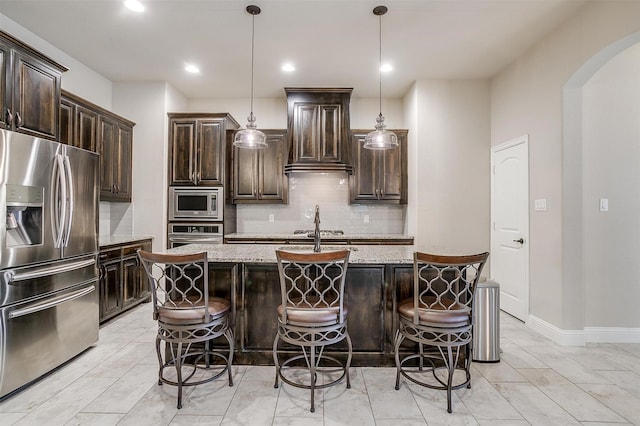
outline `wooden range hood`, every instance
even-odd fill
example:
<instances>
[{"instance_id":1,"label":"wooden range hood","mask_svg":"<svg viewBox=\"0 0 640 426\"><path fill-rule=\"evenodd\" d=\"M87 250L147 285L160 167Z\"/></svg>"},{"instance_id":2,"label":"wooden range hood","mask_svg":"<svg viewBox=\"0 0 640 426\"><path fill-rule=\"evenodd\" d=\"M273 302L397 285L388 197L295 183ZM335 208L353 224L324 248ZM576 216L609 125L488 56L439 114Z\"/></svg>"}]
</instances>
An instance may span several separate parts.
<instances>
[{"instance_id":1,"label":"wooden range hood","mask_svg":"<svg viewBox=\"0 0 640 426\"><path fill-rule=\"evenodd\" d=\"M288 142L289 150L288 161L284 168L286 174L297 172L342 172L353 173L353 167L350 162L350 146L351 140L349 106L352 88L285 88L288 107Z\"/></svg>"}]
</instances>

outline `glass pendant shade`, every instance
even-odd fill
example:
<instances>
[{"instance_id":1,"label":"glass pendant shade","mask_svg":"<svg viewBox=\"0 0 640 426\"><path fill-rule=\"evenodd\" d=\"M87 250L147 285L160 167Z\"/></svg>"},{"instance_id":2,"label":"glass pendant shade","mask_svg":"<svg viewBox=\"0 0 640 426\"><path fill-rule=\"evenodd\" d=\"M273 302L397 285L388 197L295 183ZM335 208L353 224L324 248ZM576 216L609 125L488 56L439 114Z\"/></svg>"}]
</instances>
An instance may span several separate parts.
<instances>
[{"instance_id":1,"label":"glass pendant shade","mask_svg":"<svg viewBox=\"0 0 640 426\"><path fill-rule=\"evenodd\" d=\"M249 149L263 149L268 147L265 134L257 129L256 118L253 112L253 95L254 73L254 49L255 27L255 15L258 15L261 11L259 7L254 5L249 5L246 9L247 12L252 15L252 33L251 56L251 110L246 127L246 129L236 132L233 144L235 147Z\"/></svg>"},{"instance_id":2,"label":"glass pendant shade","mask_svg":"<svg viewBox=\"0 0 640 426\"><path fill-rule=\"evenodd\" d=\"M365 142L363 146L364 149L381 150L392 149L398 147L398 142L397 135L391 131L387 130L381 110L382 86L381 80L382 68L382 48L381 17L389 10L384 6L378 6L373 9L373 14L379 17L379 99L380 113L376 120L375 130L367 134L365 138Z\"/></svg>"},{"instance_id":3,"label":"glass pendant shade","mask_svg":"<svg viewBox=\"0 0 640 426\"><path fill-rule=\"evenodd\" d=\"M381 113L377 119L377 123L375 127L375 130L367 134L365 138L365 142L363 148L375 150L381 150L392 149L398 147L397 135L393 131L386 130L386 126L384 123L384 117Z\"/></svg>"},{"instance_id":4,"label":"glass pendant shade","mask_svg":"<svg viewBox=\"0 0 640 426\"><path fill-rule=\"evenodd\" d=\"M248 122L246 126L246 129L236 132L234 139L233 145L240 148L251 149L262 149L267 147L266 138L265 134L257 129L255 122L255 117L252 112L248 118Z\"/></svg>"}]
</instances>

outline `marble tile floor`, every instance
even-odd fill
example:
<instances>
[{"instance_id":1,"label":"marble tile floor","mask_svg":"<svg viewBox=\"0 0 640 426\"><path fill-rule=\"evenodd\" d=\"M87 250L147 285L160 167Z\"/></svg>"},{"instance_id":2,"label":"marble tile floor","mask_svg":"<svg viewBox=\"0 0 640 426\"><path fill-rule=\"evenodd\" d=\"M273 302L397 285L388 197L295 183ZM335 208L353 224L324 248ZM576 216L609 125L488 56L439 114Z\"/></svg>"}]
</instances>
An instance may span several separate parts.
<instances>
[{"instance_id":1,"label":"marble tile floor","mask_svg":"<svg viewBox=\"0 0 640 426\"><path fill-rule=\"evenodd\" d=\"M152 319L149 305L142 305L101 327L99 343L66 365L22 391L0 402L0 425L326 425L552 425L605 425L640 424L640 344L591 344L585 347L562 347L541 336L506 314L501 315L501 346L503 351L500 363L473 363L472 388L455 391L453 414L446 413L446 393L403 382L399 391L394 390L395 370L391 368L352 368L352 388L348 390L342 384L320 391L316 399L316 413L309 412L308 392L286 385L273 389L274 367L238 366L233 367L235 386L229 387L224 379L187 389L182 410L176 408L176 387L156 385L157 364L153 344L156 326Z\"/></svg>"}]
</instances>

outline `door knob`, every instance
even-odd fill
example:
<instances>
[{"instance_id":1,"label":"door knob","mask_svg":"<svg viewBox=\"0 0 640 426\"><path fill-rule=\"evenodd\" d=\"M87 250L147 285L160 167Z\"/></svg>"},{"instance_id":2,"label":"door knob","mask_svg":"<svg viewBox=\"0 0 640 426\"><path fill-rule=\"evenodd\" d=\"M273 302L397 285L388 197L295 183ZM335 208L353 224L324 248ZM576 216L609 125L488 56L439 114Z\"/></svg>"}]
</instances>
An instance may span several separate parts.
<instances>
[{"instance_id":1,"label":"door knob","mask_svg":"<svg viewBox=\"0 0 640 426\"><path fill-rule=\"evenodd\" d=\"M524 244L524 239L522 238L515 240L512 241L514 242L521 243L519 244Z\"/></svg>"}]
</instances>

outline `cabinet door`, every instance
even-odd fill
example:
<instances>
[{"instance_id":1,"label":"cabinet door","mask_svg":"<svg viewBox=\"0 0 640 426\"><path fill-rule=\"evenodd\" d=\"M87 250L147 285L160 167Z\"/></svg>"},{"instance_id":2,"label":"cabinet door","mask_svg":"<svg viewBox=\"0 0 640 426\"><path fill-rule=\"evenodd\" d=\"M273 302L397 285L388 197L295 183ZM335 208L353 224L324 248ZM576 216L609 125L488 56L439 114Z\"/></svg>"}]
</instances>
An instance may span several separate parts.
<instances>
[{"instance_id":1,"label":"cabinet door","mask_svg":"<svg viewBox=\"0 0 640 426\"><path fill-rule=\"evenodd\" d=\"M267 203L287 203L288 193L288 179L284 172L284 167L287 155L286 148L286 133L283 131L265 131L267 138L268 148L259 151L258 174L258 185L259 199Z\"/></svg>"},{"instance_id":2,"label":"cabinet door","mask_svg":"<svg viewBox=\"0 0 640 426\"><path fill-rule=\"evenodd\" d=\"M396 202L402 204L406 204L407 200L407 162L406 131L393 131L397 134L399 146L397 148L381 151L376 151L379 157L378 168L378 196L380 200Z\"/></svg>"},{"instance_id":3,"label":"cabinet door","mask_svg":"<svg viewBox=\"0 0 640 426\"><path fill-rule=\"evenodd\" d=\"M234 203L239 203L253 201L257 201L259 197L258 190L258 175L259 171L258 166L259 150L255 149L246 149L235 147L233 149L233 193L232 197Z\"/></svg>"},{"instance_id":4,"label":"cabinet door","mask_svg":"<svg viewBox=\"0 0 640 426\"><path fill-rule=\"evenodd\" d=\"M365 141L366 133L354 133L352 137L352 153L351 157L354 168L354 173L350 178L350 197L351 203L364 202L375 202L378 198L378 151L366 149L363 146Z\"/></svg>"},{"instance_id":5,"label":"cabinet door","mask_svg":"<svg viewBox=\"0 0 640 426\"><path fill-rule=\"evenodd\" d=\"M8 128L7 109L10 108L11 101L7 89L7 74L10 63L10 48L0 40L0 105L1 109L0 114L0 128Z\"/></svg>"},{"instance_id":6,"label":"cabinet door","mask_svg":"<svg viewBox=\"0 0 640 426\"><path fill-rule=\"evenodd\" d=\"M60 107L59 120L60 120L59 127L60 134L59 141L64 144L70 145L74 145L74 124L75 120L74 118L76 106L74 102L64 98L61 99Z\"/></svg>"},{"instance_id":7,"label":"cabinet door","mask_svg":"<svg viewBox=\"0 0 640 426\"><path fill-rule=\"evenodd\" d=\"M59 113L61 90L61 72L47 65L34 57L22 52L14 51L13 62L13 88L14 92L13 99L14 118L13 127L17 131L48 139L57 140L59 135Z\"/></svg>"},{"instance_id":8,"label":"cabinet door","mask_svg":"<svg viewBox=\"0 0 640 426\"><path fill-rule=\"evenodd\" d=\"M113 164L118 160L115 156L117 140L117 127L116 123L106 118L101 118L99 125L99 134L100 144L99 151L100 157L99 161L100 167L100 200L106 200L111 198L115 192L115 182L114 169Z\"/></svg>"},{"instance_id":9,"label":"cabinet door","mask_svg":"<svg viewBox=\"0 0 640 426\"><path fill-rule=\"evenodd\" d=\"M81 105L77 105L75 115L75 135L73 145L80 148L94 152L97 152L97 143L98 113Z\"/></svg>"},{"instance_id":10,"label":"cabinet door","mask_svg":"<svg viewBox=\"0 0 640 426\"><path fill-rule=\"evenodd\" d=\"M114 147L114 149L117 161L113 164L115 180L114 181L116 191L114 195L118 201L131 201L131 196L132 184L131 180L132 172L132 129L118 125L117 130L117 142Z\"/></svg>"},{"instance_id":11,"label":"cabinet door","mask_svg":"<svg viewBox=\"0 0 640 426\"><path fill-rule=\"evenodd\" d=\"M100 319L101 321L115 315L121 311L122 307L121 282L121 272L122 272L120 260L118 259L117 261L103 264L101 267L102 273L100 280Z\"/></svg>"},{"instance_id":12,"label":"cabinet door","mask_svg":"<svg viewBox=\"0 0 640 426\"><path fill-rule=\"evenodd\" d=\"M385 348L384 342L385 324L384 312L385 304L385 265L374 265L358 266L349 264L345 287L345 303L349 308L347 324L348 331L352 341L354 351L371 352L383 352ZM336 349L347 351L347 344L343 341L336 345Z\"/></svg>"},{"instance_id":13,"label":"cabinet door","mask_svg":"<svg viewBox=\"0 0 640 426\"><path fill-rule=\"evenodd\" d=\"M223 120L200 120L198 123L198 135L196 155L196 177L197 185L222 185L224 181L224 156L225 132Z\"/></svg>"},{"instance_id":14,"label":"cabinet door","mask_svg":"<svg viewBox=\"0 0 640 426\"><path fill-rule=\"evenodd\" d=\"M138 260L137 256L130 256L123 259L122 264L123 271L122 296L123 309L135 303L139 300L142 277L142 268Z\"/></svg>"},{"instance_id":15,"label":"cabinet door","mask_svg":"<svg viewBox=\"0 0 640 426\"><path fill-rule=\"evenodd\" d=\"M196 140L196 124L195 120L172 120L170 127L171 134L170 137L171 146L170 157L170 185L195 185L195 162Z\"/></svg>"},{"instance_id":16,"label":"cabinet door","mask_svg":"<svg viewBox=\"0 0 640 426\"><path fill-rule=\"evenodd\" d=\"M318 117L319 123L318 127L319 131L318 137L319 153L319 160L323 162L341 161L340 150L340 139L342 131L341 126L341 106L338 104L326 104L318 106Z\"/></svg>"},{"instance_id":17,"label":"cabinet door","mask_svg":"<svg viewBox=\"0 0 640 426\"><path fill-rule=\"evenodd\" d=\"M266 265L244 264L242 298L242 349L263 350L268 351L272 350L274 340L277 330L277 306L281 304L278 267L274 264ZM281 341L280 348L287 347Z\"/></svg>"}]
</instances>

